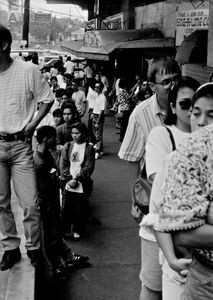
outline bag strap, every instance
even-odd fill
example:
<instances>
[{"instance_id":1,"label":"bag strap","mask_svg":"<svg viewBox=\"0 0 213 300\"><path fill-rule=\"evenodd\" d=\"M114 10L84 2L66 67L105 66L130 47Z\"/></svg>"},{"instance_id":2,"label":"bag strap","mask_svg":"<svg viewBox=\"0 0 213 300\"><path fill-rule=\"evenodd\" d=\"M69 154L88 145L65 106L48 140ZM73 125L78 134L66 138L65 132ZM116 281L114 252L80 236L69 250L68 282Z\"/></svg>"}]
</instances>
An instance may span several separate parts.
<instances>
[{"instance_id":1,"label":"bag strap","mask_svg":"<svg viewBox=\"0 0 213 300\"><path fill-rule=\"evenodd\" d=\"M169 128L165 126L165 127L167 130L169 134L172 145L172 151L175 151L176 150L176 146L174 138L172 132Z\"/></svg>"}]
</instances>

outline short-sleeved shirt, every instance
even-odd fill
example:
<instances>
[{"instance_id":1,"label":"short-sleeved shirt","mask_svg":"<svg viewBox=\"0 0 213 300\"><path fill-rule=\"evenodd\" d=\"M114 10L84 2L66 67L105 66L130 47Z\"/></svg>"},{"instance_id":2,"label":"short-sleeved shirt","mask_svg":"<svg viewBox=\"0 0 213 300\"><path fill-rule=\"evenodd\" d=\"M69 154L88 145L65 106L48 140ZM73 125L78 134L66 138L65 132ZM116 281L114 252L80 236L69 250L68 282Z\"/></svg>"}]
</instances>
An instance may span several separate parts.
<instances>
[{"instance_id":1,"label":"short-sleeved shirt","mask_svg":"<svg viewBox=\"0 0 213 300\"><path fill-rule=\"evenodd\" d=\"M51 103L54 99L54 95L51 91L46 81L42 75L39 71L38 66L31 63L27 63L21 60L14 60L11 66L4 72L0 72L0 132L4 132L10 134L18 132L23 130L26 125L32 120L37 107L37 102Z\"/></svg>"},{"instance_id":2,"label":"short-sleeved shirt","mask_svg":"<svg viewBox=\"0 0 213 300\"><path fill-rule=\"evenodd\" d=\"M68 142L72 141L72 138L71 133L72 129L71 126L73 125L68 125L65 123L61 125L60 125L56 128L57 136L57 144L62 145L63 145Z\"/></svg>"},{"instance_id":3,"label":"short-sleeved shirt","mask_svg":"<svg viewBox=\"0 0 213 300\"><path fill-rule=\"evenodd\" d=\"M163 162L167 155L173 151L173 148L171 140L168 132L167 129L162 126L157 126L151 130L150 134L149 134L145 149L146 149L146 171L148 179L151 175L152 175L156 173L161 167ZM166 126L170 129L175 141L176 146L181 142L183 138L187 137L191 133L188 133L181 131L174 125L170 126Z\"/></svg>"},{"instance_id":4,"label":"short-sleeved shirt","mask_svg":"<svg viewBox=\"0 0 213 300\"><path fill-rule=\"evenodd\" d=\"M105 111L106 107L106 96L105 98L104 94L100 94L99 96L98 94L94 101L94 105L93 112L95 114L99 114L102 112L100 111Z\"/></svg>"},{"instance_id":5,"label":"short-sleeved shirt","mask_svg":"<svg viewBox=\"0 0 213 300\"><path fill-rule=\"evenodd\" d=\"M120 158L130 162L137 162L137 161L141 162L141 167L144 160L145 151L145 147L147 140L149 134L152 128L162 124L164 117L157 102L156 94L155 94L145 101L139 104L133 111L130 117L126 133L120 149L118 155Z\"/></svg>"},{"instance_id":6,"label":"short-sleeved shirt","mask_svg":"<svg viewBox=\"0 0 213 300\"><path fill-rule=\"evenodd\" d=\"M67 61L66 63L65 61L64 68L66 68L66 73L71 74L74 72L75 66L73 62L69 61Z\"/></svg>"},{"instance_id":7,"label":"short-sleeved shirt","mask_svg":"<svg viewBox=\"0 0 213 300\"><path fill-rule=\"evenodd\" d=\"M85 108L86 100L85 93L83 91L79 90L77 92L73 92L72 97L72 99L74 102L77 110L80 115L84 113L85 112Z\"/></svg>"}]
</instances>

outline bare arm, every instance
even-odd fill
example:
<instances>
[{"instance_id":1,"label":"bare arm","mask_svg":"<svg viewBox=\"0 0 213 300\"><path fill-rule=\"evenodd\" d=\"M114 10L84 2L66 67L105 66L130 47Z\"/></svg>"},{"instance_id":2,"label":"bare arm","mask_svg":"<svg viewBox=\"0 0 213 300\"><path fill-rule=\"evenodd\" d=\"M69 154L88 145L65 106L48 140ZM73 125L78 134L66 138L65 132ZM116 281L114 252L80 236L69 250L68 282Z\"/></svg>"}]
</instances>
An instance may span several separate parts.
<instances>
[{"instance_id":1,"label":"bare arm","mask_svg":"<svg viewBox=\"0 0 213 300\"><path fill-rule=\"evenodd\" d=\"M171 234L169 233L154 231L156 239L160 248L161 248L166 259L170 267L177 272L181 272L180 273L183 271L185 272L181 274L185 275L184 274L189 267L190 263L191 265L192 260L187 258L182 258L178 259L176 256L175 250Z\"/></svg>"},{"instance_id":2,"label":"bare arm","mask_svg":"<svg viewBox=\"0 0 213 300\"><path fill-rule=\"evenodd\" d=\"M213 249L213 226L208 224L207 224L193 230L181 231L174 233L173 232L173 237L175 244L175 246L180 247L196 248L205 249Z\"/></svg>"},{"instance_id":3,"label":"bare arm","mask_svg":"<svg viewBox=\"0 0 213 300\"><path fill-rule=\"evenodd\" d=\"M130 187L132 190L133 185L138 177L140 173L140 165L138 161L134 162L128 162L128 171L129 181Z\"/></svg>"},{"instance_id":4,"label":"bare arm","mask_svg":"<svg viewBox=\"0 0 213 300\"><path fill-rule=\"evenodd\" d=\"M35 130L37 126L38 126L42 119L43 119L50 109L54 101L53 102L46 104L48 103L42 103L39 109L38 113L34 119L26 125L23 131L27 138L28 137L32 137Z\"/></svg>"}]
</instances>

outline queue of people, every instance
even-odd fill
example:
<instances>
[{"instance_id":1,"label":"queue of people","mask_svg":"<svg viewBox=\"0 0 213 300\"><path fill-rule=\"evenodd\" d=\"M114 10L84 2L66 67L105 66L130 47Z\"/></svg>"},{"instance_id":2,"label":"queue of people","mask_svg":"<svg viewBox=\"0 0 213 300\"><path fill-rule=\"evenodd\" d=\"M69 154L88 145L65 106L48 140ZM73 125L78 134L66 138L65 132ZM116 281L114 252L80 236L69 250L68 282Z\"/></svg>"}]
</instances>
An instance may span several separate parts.
<instances>
[{"instance_id":1,"label":"queue of people","mask_svg":"<svg viewBox=\"0 0 213 300\"><path fill-rule=\"evenodd\" d=\"M0 266L1 271L8 270L16 263L21 260L20 242L11 205L11 180L24 216L23 220L26 243L27 254L33 266L38 267L41 261L43 251L53 270L53 274L63 279L76 268L88 265L88 257L74 253L68 245L66 239L71 237L74 241L80 240L86 233L86 227L89 217L89 198L92 192L93 182L91 176L95 167L95 145L101 143L101 133L95 135L95 144L91 145L87 128L81 120L85 113L87 108L86 98L83 90L78 87L78 83L70 73L63 73L64 89L59 85L56 73L48 81L35 63L27 63L22 60L13 60L10 56L12 37L8 29L0 24L0 78L1 94L0 99L1 103L0 124L0 170L1 174L0 195L0 218L1 240L4 250ZM102 85L95 93L94 103L94 132L98 131L99 126L105 114L99 115L105 107L105 96L102 97ZM70 65L66 64L66 71L70 71ZM31 148L34 147L34 155Z\"/></svg>"},{"instance_id":2,"label":"queue of people","mask_svg":"<svg viewBox=\"0 0 213 300\"><path fill-rule=\"evenodd\" d=\"M140 104L131 113L126 133L119 152L119 157L129 162L129 179L131 191L138 176L143 176L152 186L149 206L147 212L132 198L132 215L139 223L139 234L141 238L141 269L140 273L141 287L140 300L165 300L169 299L182 300L209 299L213 298L212 253L212 245L211 241L212 231L212 182L213 170L211 162L212 156L212 126L213 98L213 83L207 83L201 86L198 81L191 77L181 75L181 71L176 61L170 58L160 57L152 60L148 70L149 85L154 92L153 96Z\"/></svg>"},{"instance_id":3,"label":"queue of people","mask_svg":"<svg viewBox=\"0 0 213 300\"><path fill-rule=\"evenodd\" d=\"M60 63L55 65L48 76L33 63L26 63L21 60L12 60L10 56L12 37L8 29L0 25L0 85L1 89L0 132L0 217L1 241L4 248L4 253L0 265L1 271L9 269L21 259L20 243L11 206L11 179L16 194L24 213L24 226L27 254L33 266L37 267L41 258L41 247L44 251L55 275L64 278L75 268L88 264L89 257L74 253L66 242L68 238L78 241L85 236L87 223L90 217L89 202L93 186L92 174L95 168L95 160L103 156L104 148L103 134L106 111L110 108L116 113L120 136L121 145L118 156L128 162L130 191L140 175L151 184L150 202L147 208L148 214L132 199L132 214L139 224L139 235L141 239L141 269L140 273L141 287L140 300L180 300L211 299L213 295L213 245L212 240L213 160L213 83L201 84L192 77L182 76L180 67L174 59L167 57L154 58L149 66L146 80L136 76L134 85L130 88L126 79L115 73L111 86L104 71L97 73L89 63L86 68L86 94L73 76L74 68L68 56L66 64L60 58ZM88 121L87 126L81 120L88 111ZM33 145L34 154L30 151Z\"/></svg>"}]
</instances>

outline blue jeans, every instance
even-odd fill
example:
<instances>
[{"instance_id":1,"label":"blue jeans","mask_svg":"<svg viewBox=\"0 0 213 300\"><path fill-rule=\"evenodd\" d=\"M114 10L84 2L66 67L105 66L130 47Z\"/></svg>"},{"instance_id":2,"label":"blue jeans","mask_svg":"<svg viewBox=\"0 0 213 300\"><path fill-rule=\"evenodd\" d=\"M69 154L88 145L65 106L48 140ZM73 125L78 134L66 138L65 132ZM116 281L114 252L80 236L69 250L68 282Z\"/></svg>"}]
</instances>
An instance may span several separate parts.
<instances>
[{"instance_id":1,"label":"blue jeans","mask_svg":"<svg viewBox=\"0 0 213 300\"><path fill-rule=\"evenodd\" d=\"M36 180L31 145L26 142L19 141L7 142L0 141L0 229L2 234L1 241L5 250L12 250L20 246L20 238L17 232L14 216L11 206L11 178L13 183L15 193L19 201L19 205L23 210L24 220L23 218L24 229L26 240L26 246L27 250L34 250L39 248L40 244L40 217L39 210L37 206L37 199Z\"/></svg>"}]
</instances>

